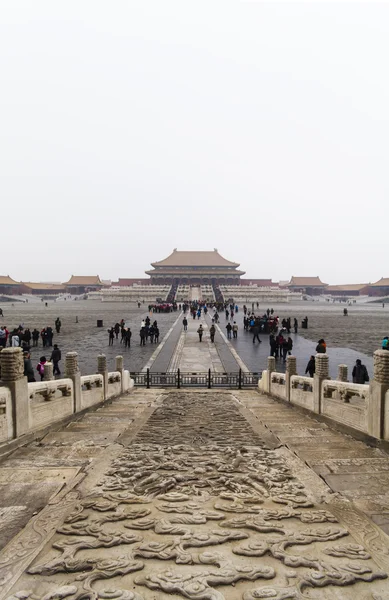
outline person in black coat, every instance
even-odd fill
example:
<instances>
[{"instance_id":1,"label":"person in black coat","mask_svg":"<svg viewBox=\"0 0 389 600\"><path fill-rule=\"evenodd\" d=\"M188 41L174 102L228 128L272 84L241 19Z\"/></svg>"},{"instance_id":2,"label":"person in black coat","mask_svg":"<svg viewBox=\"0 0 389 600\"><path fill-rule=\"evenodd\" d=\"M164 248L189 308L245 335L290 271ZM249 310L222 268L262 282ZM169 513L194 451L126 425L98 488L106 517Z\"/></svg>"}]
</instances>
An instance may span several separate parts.
<instances>
[{"instance_id":1,"label":"person in black coat","mask_svg":"<svg viewBox=\"0 0 389 600\"><path fill-rule=\"evenodd\" d=\"M307 365L305 372L305 374L309 373L309 377L313 377L315 373L315 356L311 355L310 359Z\"/></svg>"}]
</instances>

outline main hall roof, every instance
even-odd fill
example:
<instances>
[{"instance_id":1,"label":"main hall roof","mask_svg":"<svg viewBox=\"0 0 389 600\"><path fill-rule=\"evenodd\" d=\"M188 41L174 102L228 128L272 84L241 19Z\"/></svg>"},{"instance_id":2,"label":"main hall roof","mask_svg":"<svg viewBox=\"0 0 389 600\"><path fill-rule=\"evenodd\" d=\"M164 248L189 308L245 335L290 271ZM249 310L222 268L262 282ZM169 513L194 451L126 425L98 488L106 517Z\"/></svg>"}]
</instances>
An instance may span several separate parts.
<instances>
[{"instance_id":1,"label":"main hall roof","mask_svg":"<svg viewBox=\"0 0 389 600\"><path fill-rule=\"evenodd\" d=\"M179 251L175 248L172 253L168 257L163 260L151 263L153 267L191 267L195 266L202 267L238 267L239 263L229 261L220 255L216 249L213 251Z\"/></svg>"}]
</instances>

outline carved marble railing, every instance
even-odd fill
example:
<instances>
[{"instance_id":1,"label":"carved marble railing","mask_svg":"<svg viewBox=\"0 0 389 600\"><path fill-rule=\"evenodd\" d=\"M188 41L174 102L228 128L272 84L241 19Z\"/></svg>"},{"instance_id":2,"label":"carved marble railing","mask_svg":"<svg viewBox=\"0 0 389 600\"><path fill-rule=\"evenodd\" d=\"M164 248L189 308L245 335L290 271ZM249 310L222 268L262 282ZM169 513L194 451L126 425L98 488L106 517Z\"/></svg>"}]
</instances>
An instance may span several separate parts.
<instances>
[{"instance_id":1,"label":"carved marble railing","mask_svg":"<svg viewBox=\"0 0 389 600\"><path fill-rule=\"evenodd\" d=\"M34 430L52 423L73 414L74 400L74 394L73 383L71 379L62 379L60 380L45 381L33 383L28 383L29 414L29 429Z\"/></svg>"},{"instance_id":2,"label":"carved marble railing","mask_svg":"<svg viewBox=\"0 0 389 600\"><path fill-rule=\"evenodd\" d=\"M45 364L44 381L28 383L24 373L23 354L21 348L6 348L0 354L2 380L0 384L0 444L37 430L59 422L92 406L96 406L109 399L131 390L134 383L129 373L123 366L123 356L116 357L116 370L108 373L105 355L98 356L98 373L93 375L81 376L79 371L77 353L71 352L67 353L65 363L65 378L55 380L53 374L53 366L50 362Z\"/></svg>"},{"instance_id":3,"label":"carved marble railing","mask_svg":"<svg viewBox=\"0 0 389 600\"><path fill-rule=\"evenodd\" d=\"M286 375L282 373L272 372L270 379L270 386L271 394L282 399L286 399Z\"/></svg>"},{"instance_id":4,"label":"carved marble railing","mask_svg":"<svg viewBox=\"0 0 389 600\"><path fill-rule=\"evenodd\" d=\"M258 384L259 391L303 407L317 414L321 414L336 422L365 433L375 438L389 440L389 351L379 350L374 353L374 373L373 377L368 385L355 384L348 382L348 365L339 365L337 381L329 378L329 359L327 354L317 354L315 358L315 373L313 378L297 376L296 358L291 356L287 357L286 374L276 372L276 361L274 357L268 357L268 368L262 372L262 377Z\"/></svg>"},{"instance_id":5,"label":"carved marble railing","mask_svg":"<svg viewBox=\"0 0 389 600\"><path fill-rule=\"evenodd\" d=\"M12 439L13 435L13 426L11 393L9 389L5 387L0 388L0 443Z\"/></svg>"},{"instance_id":6,"label":"carved marble railing","mask_svg":"<svg viewBox=\"0 0 389 600\"><path fill-rule=\"evenodd\" d=\"M293 375L290 381L290 402L297 405L301 406L309 410L313 410L314 408L313 388L314 382L313 378Z\"/></svg>"},{"instance_id":7,"label":"carved marble railing","mask_svg":"<svg viewBox=\"0 0 389 600\"><path fill-rule=\"evenodd\" d=\"M335 381L324 381L322 385L321 406L321 413L339 422L364 432L368 433L368 407L370 392L369 385L356 384L347 382Z\"/></svg>"}]
</instances>

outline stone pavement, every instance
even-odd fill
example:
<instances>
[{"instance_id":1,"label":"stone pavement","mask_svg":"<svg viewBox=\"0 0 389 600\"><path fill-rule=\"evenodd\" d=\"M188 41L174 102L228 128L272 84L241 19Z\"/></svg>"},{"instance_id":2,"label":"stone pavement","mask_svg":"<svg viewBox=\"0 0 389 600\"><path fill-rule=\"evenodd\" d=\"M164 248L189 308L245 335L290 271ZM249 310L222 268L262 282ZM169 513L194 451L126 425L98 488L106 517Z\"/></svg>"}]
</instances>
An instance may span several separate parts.
<instances>
[{"instance_id":1,"label":"stone pavement","mask_svg":"<svg viewBox=\"0 0 389 600\"><path fill-rule=\"evenodd\" d=\"M40 440L14 452L0 467L1 498L6 498L0 517L1 532L6 531L0 556L0 599L25 600L96 600L100 598L126 600L253 600L257 598L287 599L388 600L389 538L355 505L354 493L362 479L367 490L366 471L355 472L352 486L338 491L339 482L334 475L346 467L342 460L371 460L373 487L388 467L387 456L328 428L322 424L254 391L172 390L139 390L112 402ZM29 493L35 485L42 496L39 506ZM381 495L389 494L389 481L382 477Z\"/></svg>"}]
</instances>

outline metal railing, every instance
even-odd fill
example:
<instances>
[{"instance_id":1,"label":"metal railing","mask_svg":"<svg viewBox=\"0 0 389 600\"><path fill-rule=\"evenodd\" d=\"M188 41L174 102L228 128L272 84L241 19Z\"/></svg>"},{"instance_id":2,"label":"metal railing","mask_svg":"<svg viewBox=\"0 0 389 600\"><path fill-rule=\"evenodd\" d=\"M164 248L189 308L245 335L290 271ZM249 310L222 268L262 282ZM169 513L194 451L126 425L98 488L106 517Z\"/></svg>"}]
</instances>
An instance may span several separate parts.
<instances>
[{"instance_id":1,"label":"metal railing","mask_svg":"<svg viewBox=\"0 0 389 600\"><path fill-rule=\"evenodd\" d=\"M218 388L230 388L234 389L253 388L258 387L258 382L261 376L261 372L245 372L240 369L238 372L222 373L212 372L210 368L207 372L183 372L179 370L172 372L153 372L148 369L143 372L132 372L131 377L134 381L135 387L144 387L148 389L152 387L174 387L178 389L183 387Z\"/></svg>"}]
</instances>

